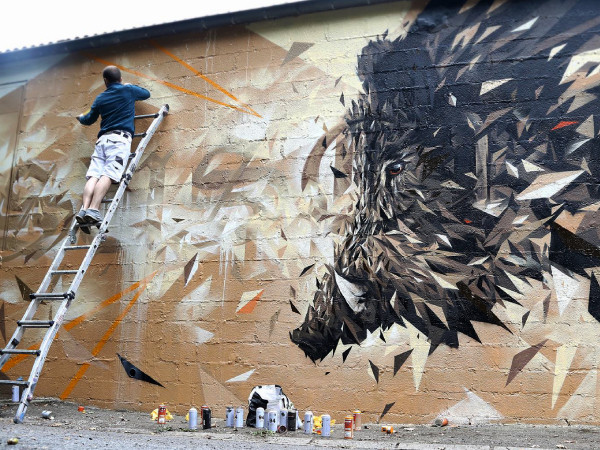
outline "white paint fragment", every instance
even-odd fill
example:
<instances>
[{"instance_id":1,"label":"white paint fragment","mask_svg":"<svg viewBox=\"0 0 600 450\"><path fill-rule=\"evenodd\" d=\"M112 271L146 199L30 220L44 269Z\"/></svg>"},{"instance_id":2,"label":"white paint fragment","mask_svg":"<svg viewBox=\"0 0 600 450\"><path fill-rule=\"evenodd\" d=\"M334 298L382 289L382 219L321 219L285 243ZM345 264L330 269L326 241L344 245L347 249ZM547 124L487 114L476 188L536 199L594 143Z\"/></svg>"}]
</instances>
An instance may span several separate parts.
<instances>
[{"instance_id":1,"label":"white paint fragment","mask_svg":"<svg viewBox=\"0 0 600 450\"><path fill-rule=\"evenodd\" d=\"M505 78L507 79L492 80L484 82L481 85L480 96L485 94L502 85L508 82L513 80L513 78Z\"/></svg>"},{"instance_id":2,"label":"white paint fragment","mask_svg":"<svg viewBox=\"0 0 600 450\"><path fill-rule=\"evenodd\" d=\"M514 225L520 225L524 223L527 219L529 216L530 215L526 215L524 216L520 216L515 218L512 223Z\"/></svg>"},{"instance_id":3,"label":"white paint fragment","mask_svg":"<svg viewBox=\"0 0 600 450\"><path fill-rule=\"evenodd\" d=\"M469 425L490 423L504 418L497 410L478 396L466 388L464 388L467 398L459 402L437 416L441 418L447 418L450 423L457 425Z\"/></svg>"},{"instance_id":4,"label":"white paint fragment","mask_svg":"<svg viewBox=\"0 0 600 450\"><path fill-rule=\"evenodd\" d=\"M447 245L450 247L452 247L451 243L449 239L446 235L438 234L435 235Z\"/></svg>"},{"instance_id":5,"label":"white paint fragment","mask_svg":"<svg viewBox=\"0 0 600 450\"><path fill-rule=\"evenodd\" d=\"M543 168L526 160L522 160L523 167L527 173L535 172L543 172L544 170Z\"/></svg>"},{"instance_id":6,"label":"white paint fragment","mask_svg":"<svg viewBox=\"0 0 600 450\"><path fill-rule=\"evenodd\" d=\"M566 45L567 44L563 44L563 45L558 46L551 49L548 60L550 60L563 49Z\"/></svg>"},{"instance_id":7,"label":"white paint fragment","mask_svg":"<svg viewBox=\"0 0 600 450\"><path fill-rule=\"evenodd\" d=\"M345 299L347 304L353 311L357 313L362 311L366 308L365 304L361 302L362 296L366 293L361 287L349 281L342 276L335 272L334 273L336 283L342 295Z\"/></svg>"},{"instance_id":8,"label":"white paint fragment","mask_svg":"<svg viewBox=\"0 0 600 450\"><path fill-rule=\"evenodd\" d=\"M516 178L520 178L519 177L518 169L513 165L507 161L506 160L506 165L508 173L512 176Z\"/></svg>"},{"instance_id":9,"label":"white paint fragment","mask_svg":"<svg viewBox=\"0 0 600 450\"><path fill-rule=\"evenodd\" d=\"M520 201L544 198L550 198L564 188L582 174L585 171L581 170L580 171L558 172L560 173L545 174L538 176L535 181L518 196L515 198Z\"/></svg>"},{"instance_id":10,"label":"white paint fragment","mask_svg":"<svg viewBox=\"0 0 600 450\"><path fill-rule=\"evenodd\" d=\"M457 105L457 99L451 92L448 97L448 102L451 106L456 107Z\"/></svg>"},{"instance_id":11,"label":"white paint fragment","mask_svg":"<svg viewBox=\"0 0 600 450\"><path fill-rule=\"evenodd\" d=\"M202 344L210 340L214 335L214 333L210 332L199 327L194 327L195 335L195 343L198 345Z\"/></svg>"},{"instance_id":12,"label":"white paint fragment","mask_svg":"<svg viewBox=\"0 0 600 450\"><path fill-rule=\"evenodd\" d=\"M536 17L532 19L519 27L512 30L513 34L515 32L525 31L531 29L534 24L536 23L539 18L540 17Z\"/></svg>"},{"instance_id":13,"label":"white paint fragment","mask_svg":"<svg viewBox=\"0 0 600 450\"><path fill-rule=\"evenodd\" d=\"M250 377L255 371L255 369L253 369L249 371L241 374L226 381L226 383L242 382L247 381Z\"/></svg>"},{"instance_id":14,"label":"white paint fragment","mask_svg":"<svg viewBox=\"0 0 600 450\"><path fill-rule=\"evenodd\" d=\"M567 151L567 154L569 154L573 153L579 148L587 142L591 140L592 139L585 139L580 141L579 141L571 145Z\"/></svg>"},{"instance_id":15,"label":"white paint fragment","mask_svg":"<svg viewBox=\"0 0 600 450\"><path fill-rule=\"evenodd\" d=\"M558 306L559 314L562 315L569 304L577 296L580 286L580 282L576 279L571 277L559 270L553 265L551 269Z\"/></svg>"}]
</instances>

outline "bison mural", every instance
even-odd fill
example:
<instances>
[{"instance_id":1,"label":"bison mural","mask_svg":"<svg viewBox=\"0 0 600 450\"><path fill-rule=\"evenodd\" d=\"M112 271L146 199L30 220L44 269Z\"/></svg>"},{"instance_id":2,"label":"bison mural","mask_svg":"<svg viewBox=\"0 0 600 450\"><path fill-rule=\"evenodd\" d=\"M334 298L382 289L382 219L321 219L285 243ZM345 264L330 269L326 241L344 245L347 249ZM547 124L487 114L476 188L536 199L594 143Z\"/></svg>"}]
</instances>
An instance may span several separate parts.
<instances>
[{"instance_id":1,"label":"bison mural","mask_svg":"<svg viewBox=\"0 0 600 450\"><path fill-rule=\"evenodd\" d=\"M359 345L371 331L409 323L430 339L432 353L440 344L459 347L459 332L479 341L473 322L485 322L509 330L492 309L508 302L517 303L533 279L549 291L555 289L556 279L581 278L588 280L589 313L600 320L600 292L595 269L600 266L600 236L597 229L600 169L598 142L597 94L600 78L597 34L600 29L600 18L589 14L591 2L582 0L533 2L481 0L451 6L441 1L431 2L410 25L405 35L393 41L384 36L367 44L358 60L358 73L365 91L349 107L336 142L345 158L352 158L353 179L359 193L352 217L339 232L344 236L334 253L334 261L322 279L303 323L291 333L291 339L314 361L325 358L340 342Z\"/></svg>"}]
</instances>

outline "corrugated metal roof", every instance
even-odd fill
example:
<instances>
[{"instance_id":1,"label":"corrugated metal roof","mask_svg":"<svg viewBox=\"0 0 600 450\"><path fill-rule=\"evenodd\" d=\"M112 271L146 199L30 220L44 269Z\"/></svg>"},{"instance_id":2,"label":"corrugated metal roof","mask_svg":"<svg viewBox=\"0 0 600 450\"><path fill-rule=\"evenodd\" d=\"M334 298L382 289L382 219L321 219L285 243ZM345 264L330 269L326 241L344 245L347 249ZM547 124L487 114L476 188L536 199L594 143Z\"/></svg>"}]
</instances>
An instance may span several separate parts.
<instances>
[{"instance_id":1,"label":"corrugated metal roof","mask_svg":"<svg viewBox=\"0 0 600 450\"><path fill-rule=\"evenodd\" d=\"M238 2L236 7L227 12L220 13L181 20L142 25L111 31L106 30L92 35L74 36L51 42L45 42L23 48L0 51L0 62L31 57L45 56L51 53L63 53L118 44L141 38L155 37L202 29L206 29L235 24L242 24L285 17L373 4L385 3L398 0L306 0L302 1L294 0L246 0L241 7ZM218 8L204 8L200 12L217 11L225 11L231 3L220 1L224 3ZM79 1L78 8L82 7ZM269 5L257 7L257 5ZM160 14L160 8L156 11ZM187 14L191 14L191 8Z\"/></svg>"}]
</instances>

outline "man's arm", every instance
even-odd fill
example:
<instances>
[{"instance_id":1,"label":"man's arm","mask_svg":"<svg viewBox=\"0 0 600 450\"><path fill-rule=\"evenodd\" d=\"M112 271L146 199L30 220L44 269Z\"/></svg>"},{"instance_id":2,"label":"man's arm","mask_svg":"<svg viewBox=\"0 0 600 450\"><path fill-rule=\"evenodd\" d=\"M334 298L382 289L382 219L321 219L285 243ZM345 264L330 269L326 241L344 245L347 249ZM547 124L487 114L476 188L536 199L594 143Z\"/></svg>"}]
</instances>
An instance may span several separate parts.
<instances>
[{"instance_id":1,"label":"man's arm","mask_svg":"<svg viewBox=\"0 0 600 450\"><path fill-rule=\"evenodd\" d=\"M130 90L132 94L136 101L140 100L144 100L149 99L151 95L149 91L146 89L136 85L130 84L126 84Z\"/></svg>"},{"instance_id":2,"label":"man's arm","mask_svg":"<svg viewBox=\"0 0 600 450\"><path fill-rule=\"evenodd\" d=\"M99 116L99 111L97 107L95 100L91 108L86 112L76 117L81 124L86 125L90 125L94 123L95 123Z\"/></svg>"}]
</instances>

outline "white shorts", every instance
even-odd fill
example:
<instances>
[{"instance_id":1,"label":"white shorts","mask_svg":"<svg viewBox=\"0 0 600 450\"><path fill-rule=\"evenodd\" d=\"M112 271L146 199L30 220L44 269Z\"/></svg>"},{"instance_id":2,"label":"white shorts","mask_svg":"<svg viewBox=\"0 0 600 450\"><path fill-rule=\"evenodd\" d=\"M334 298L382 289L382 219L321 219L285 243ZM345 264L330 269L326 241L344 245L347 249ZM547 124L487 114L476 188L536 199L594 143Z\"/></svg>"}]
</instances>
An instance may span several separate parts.
<instances>
[{"instance_id":1,"label":"white shorts","mask_svg":"<svg viewBox=\"0 0 600 450\"><path fill-rule=\"evenodd\" d=\"M86 179L93 177L99 178L104 175L112 179L114 183L120 182L130 154L131 144L131 139L119 134L114 133L112 134L103 134L96 142L95 149L91 159L90 165L86 174Z\"/></svg>"}]
</instances>

